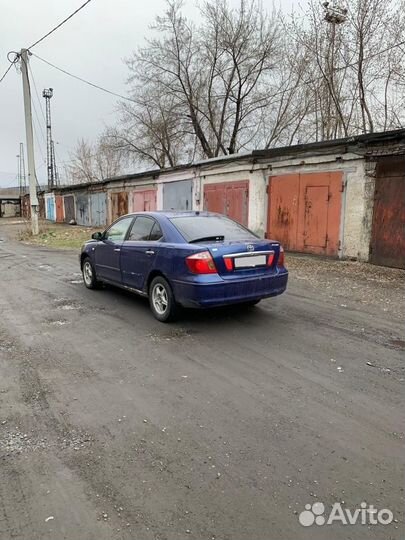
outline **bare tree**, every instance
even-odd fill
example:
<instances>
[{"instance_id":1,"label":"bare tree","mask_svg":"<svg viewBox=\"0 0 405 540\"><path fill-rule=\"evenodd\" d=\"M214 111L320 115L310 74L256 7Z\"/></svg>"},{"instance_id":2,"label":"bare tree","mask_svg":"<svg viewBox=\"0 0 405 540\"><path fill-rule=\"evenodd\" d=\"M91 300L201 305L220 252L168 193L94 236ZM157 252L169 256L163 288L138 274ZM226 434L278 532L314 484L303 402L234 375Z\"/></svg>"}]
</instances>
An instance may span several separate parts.
<instances>
[{"instance_id":1,"label":"bare tree","mask_svg":"<svg viewBox=\"0 0 405 540\"><path fill-rule=\"evenodd\" d=\"M71 156L71 161L67 168L67 175L71 183L77 184L98 182L119 174L123 171L123 161L122 154L108 144L102 135L95 145L92 144L83 139L78 140L76 147Z\"/></svg>"},{"instance_id":2,"label":"bare tree","mask_svg":"<svg viewBox=\"0 0 405 540\"><path fill-rule=\"evenodd\" d=\"M192 161L196 158L209 158L261 147L270 147L330 139L405 126L405 0L355 0L345 5L345 0L321 3L316 0L308 0L302 15L281 16L279 12L266 13L258 0L241 0L238 8L234 10L226 0L202 0L198 23L191 22L184 16L182 0L167 0L165 13L155 18L152 37L126 61L129 72L128 84L130 100L119 104L119 120L116 126L108 129L104 140L109 149L139 165L152 165L162 168ZM82 150L81 166L83 178L97 177L93 170L87 175L88 150L85 146Z\"/></svg>"},{"instance_id":3,"label":"bare tree","mask_svg":"<svg viewBox=\"0 0 405 540\"><path fill-rule=\"evenodd\" d=\"M120 121L118 127L107 129L106 138L111 148L121 152L134 164L150 164L161 168L172 167L182 162L194 160L194 152L193 135L188 125L184 125L182 113L176 100L173 95L166 93L159 83L142 88L136 88L132 94L132 102L124 101L119 104Z\"/></svg>"},{"instance_id":4,"label":"bare tree","mask_svg":"<svg viewBox=\"0 0 405 540\"><path fill-rule=\"evenodd\" d=\"M404 38L404 10L396 0L355 0L347 4L348 9L339 8L343 18L337 23L331 15L337 10L335 2L325 3L325 9L313 0L309 0L305 19L299 24L293 19L293 33L297 41L310 52L313 60L308 62L307 85L312 90L315 107L314 121L316 129L315 139L328 139L360 133L372 132L376 129L387 129L401 126L401 121L398 117L398 105L403 102L403 93L400 89L400 79L405 59L404 52L398 45Z\"/></svg>"},{"instance_id":5,"label":"bare tree","mask_svg":"<svg viewBox=\"0 0 405 540\"><path fill-rule=\"evenodd\" d=\"M247 126L256 112L264 108L269 101L265 83L265 75L273 69L276 62L277 34L276 14L267 15L254 0L242 0L238 10L232 10L226 0L206 1L201 8L201 25L197 27L188 21L181 11L182 2L168 0L165 15L157 17L153 29L158 34L126 62L131 74L129 81L134 87L135 94L140 86L147 87L159 84L160 90L173 99L172 104L178 112L178 121L185 129L189 127L193 135L198 141L203 156L210 157L237 152L245 143L242 137L251 138Z\"/></svg>"}]
</instances>

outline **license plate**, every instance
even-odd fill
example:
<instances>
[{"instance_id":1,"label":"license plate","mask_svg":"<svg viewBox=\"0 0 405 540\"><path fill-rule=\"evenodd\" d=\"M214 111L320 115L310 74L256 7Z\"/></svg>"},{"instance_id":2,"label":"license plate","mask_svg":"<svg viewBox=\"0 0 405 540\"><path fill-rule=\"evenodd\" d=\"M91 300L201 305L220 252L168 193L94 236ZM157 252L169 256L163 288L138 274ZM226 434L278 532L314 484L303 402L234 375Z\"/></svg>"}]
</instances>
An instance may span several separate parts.
<instances>
[{"instance_id":1,"label":"license plate","mask_svg":"<svg viewBox=\"0 0 405 540\"><path fill-rule=\"evenodd\" d=\"M266 256L264 255L258 255L256 256L255 256L238 257L234 259L234 264L235 268L246 268L259 266L264 265L266 265Z\"/></svg>"}]
</instances>

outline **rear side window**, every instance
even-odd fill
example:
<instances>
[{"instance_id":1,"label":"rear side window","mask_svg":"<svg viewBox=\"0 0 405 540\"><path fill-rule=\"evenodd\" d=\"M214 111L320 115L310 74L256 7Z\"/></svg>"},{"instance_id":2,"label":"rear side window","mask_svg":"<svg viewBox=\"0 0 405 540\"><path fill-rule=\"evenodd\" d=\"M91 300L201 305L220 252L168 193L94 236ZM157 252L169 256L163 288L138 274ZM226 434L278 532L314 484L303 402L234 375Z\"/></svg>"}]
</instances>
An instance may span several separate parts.
<instances>
[{"instance_id":1,"label":"rear side window","mask_svg":"<svg viewBox=\"0 0 405 540\"><path fill-rule=\"evenodd\" d=\"M130 241L145 241L149 240L151 232L155 222L154 220L148 217L138 216L135 220L130 232L128 239Z\"/></svg>"},{"instance_id":2,"label":"rear side window","mask_svg":"<svg viewBox=\"0 0 405 540\"><path fill-rule=\"evenodd\" d=\"M156 222L155 222L152 228L152 229L149 240L152 241L158 241L162 239L163 235L162 231L158 223Z\"/></svg>"},{"instance_id":3,"label":"rear side window","mask_svg":"<svg viewBox=\"0 0 405 540\"><path fill-rule=\"evenodd\" d=\"M183 236L187 242L191 242L201 238L223 236L225 241L253 240L258 238L255 234L241 225L225 217L215 216L197 216L182 216L171 218L171 221Z\"/></svg>"}]
</instances>

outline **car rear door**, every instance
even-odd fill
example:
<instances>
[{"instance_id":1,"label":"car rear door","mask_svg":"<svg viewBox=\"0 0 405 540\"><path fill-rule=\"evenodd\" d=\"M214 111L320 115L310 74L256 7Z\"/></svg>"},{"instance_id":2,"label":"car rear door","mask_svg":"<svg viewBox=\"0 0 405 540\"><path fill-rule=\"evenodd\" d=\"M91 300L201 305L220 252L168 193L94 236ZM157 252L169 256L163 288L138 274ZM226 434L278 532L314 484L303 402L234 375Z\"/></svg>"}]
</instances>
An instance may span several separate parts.
<instances>
[{"instance_id":1,"label":"car rear door","mask_svg":"<svg viewBox=\"0 0 405 540\"><path fill-rule=\"evenodd\" d=\"M146 280L158 254L160 244L163 234L158 222L151 216L138 215L133 223L126 240L121 247L121 266L122 280L125 285L143 291Z\"/></svg>"},{"instance_id":2,"label":"car rear door","mask_svg":"<svg viewBox=\"0 0 405 540\"><path fill-rule=\"evenodd\" d=\"M106 280L118 283L121 283L120 254L122 244L134 219L133 216L126 216L115 222L106 230L102 241L98 242L95 248L95 253L94 257L97 276Z\"/></svg>"}]
</instances>

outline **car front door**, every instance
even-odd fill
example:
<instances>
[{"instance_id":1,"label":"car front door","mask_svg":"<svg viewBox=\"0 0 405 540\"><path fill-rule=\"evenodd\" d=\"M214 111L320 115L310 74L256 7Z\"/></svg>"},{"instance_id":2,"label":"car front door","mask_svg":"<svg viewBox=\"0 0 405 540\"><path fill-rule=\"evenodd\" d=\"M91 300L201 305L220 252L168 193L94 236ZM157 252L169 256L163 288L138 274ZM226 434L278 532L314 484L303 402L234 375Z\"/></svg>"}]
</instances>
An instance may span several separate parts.
<instances>
[{"instance_id":1,"label":"car front door","mask_svg":"<svg viewBox=\"0 0 405 540\"><path fill-rule=\"evenodd\" d=\"M123 283L138 290L143 290L145 282L158 253L160 243L163 236L162 231L158 223L154 218L146 216L137 216L126 239L121 248L121 267Z\"/></svg>"},{"instance_id":2,"label":"car front door","mask_svg":"<svg viewBox=\"0 0 405 540\"><path fill-rule=\"evenodd\" d=\"M97 245L95 249L95 263L97 276L113 282L122 283L121 276L120 260L121 248L129 229L134 219L133 216L122 218L111 225L105 232L102 240Z\"/></svg>"}]
</instances>

